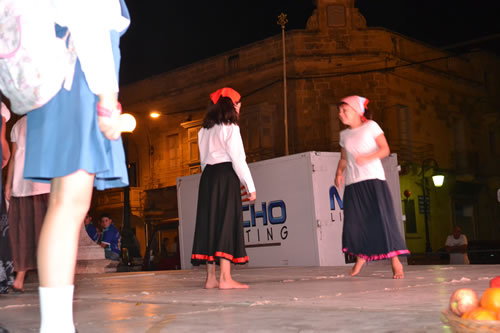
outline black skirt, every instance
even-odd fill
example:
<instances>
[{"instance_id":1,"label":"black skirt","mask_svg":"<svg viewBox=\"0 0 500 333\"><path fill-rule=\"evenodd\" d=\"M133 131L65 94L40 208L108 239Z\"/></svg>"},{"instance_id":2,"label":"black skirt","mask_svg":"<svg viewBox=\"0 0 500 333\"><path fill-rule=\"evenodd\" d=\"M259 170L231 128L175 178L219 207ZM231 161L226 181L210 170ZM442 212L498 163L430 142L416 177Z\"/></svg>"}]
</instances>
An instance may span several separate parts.
<instances>
[{"instance_id":1,"label":"black skirt","mask_svg":"<svg viewBox=\"0 0 500 333\"><path fill-rule=\"evenodd\" d=\"M386 259L401 255L407 255L410 253L406 247L405 242L398 228L398 221L395 214L389 189L385 180L373 179L351 184L346 186L343 199L344 207L344 221L342 237L342 244L343 252L360 257L368 261Z\"/></svg>"},{"instance_id":2,"label":"black skirt","mask_svg":"<svg viewBox=\"0 0 500 333\"><path fill-rule=\"evenodd\" d=\"M14 268L11 250L11 246L9 234L9 229L8 216L5 202L3 192L0 185L0 253L0 294L8 293L9 287L13 285L14 279Z\"/></svg>"},{"instance_id":3,"label":"black skirt","mask_svg":"<svg viewBox=\"0 0 500 333\"><path fill-rule=\"evenodd\" d=\"M243 221L240 182L232 167L232 163L228 162L206 166L201 176L199 189L196 222L191 263L195 266L208 263L218 263L221 257L237 264L244 264L249 261L245 248L243 228Z\"/></svg>"}]
</instances>

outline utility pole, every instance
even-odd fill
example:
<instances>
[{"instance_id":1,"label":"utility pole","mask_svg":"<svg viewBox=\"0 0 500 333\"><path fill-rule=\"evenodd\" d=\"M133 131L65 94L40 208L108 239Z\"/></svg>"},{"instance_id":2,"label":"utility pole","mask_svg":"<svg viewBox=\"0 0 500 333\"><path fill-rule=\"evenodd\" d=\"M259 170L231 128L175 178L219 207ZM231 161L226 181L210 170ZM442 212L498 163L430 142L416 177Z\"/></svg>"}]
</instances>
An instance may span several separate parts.
<instances>
[{"instance_id":1,"label":"utility pole","mask_svg":"<svg viewBox=\"0 0 500 333\"><path fill-rule=\"evenodd\" d=\"M287 15L282 12L278 17L277 24L281 26L282 32L282 45L283 67L283 94L284 116L284 121L285 143L285 156L289 155L288 132L288 128L287 105L287 83L286 60L286 55L285 32L285 27L288 22Z\"/></svg>"}]
</instances>

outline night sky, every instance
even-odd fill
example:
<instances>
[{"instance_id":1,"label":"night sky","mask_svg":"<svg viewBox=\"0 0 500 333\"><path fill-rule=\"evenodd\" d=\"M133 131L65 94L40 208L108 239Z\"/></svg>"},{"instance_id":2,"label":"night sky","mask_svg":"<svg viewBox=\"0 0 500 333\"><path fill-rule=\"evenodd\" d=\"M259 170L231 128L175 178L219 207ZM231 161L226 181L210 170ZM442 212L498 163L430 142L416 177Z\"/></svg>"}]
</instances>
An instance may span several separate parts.
<instances>
[{"instance_id":1,"label":"night sky","mask_svg":"<svg viewBox=\"0 0 500 333\"><path fill-rule=\"evenodd\" d=\"M122 39L122 60L121 83L125 84L180 67L194 62L280 33L281 29L276 23L278 14L285 11L289 20L287 30L305 28L306 23L314 8L311 0L199 0L192 1L182 0L125 0L131 13L132 21L129 30ZM443 47L498 34L495 39L472 43L450 51L463 52L476 48L485 48L500 54L500 0L356 0L356 6L366 18L368 26L387 28L438 47Z\"/></svg>"}]
</instances>

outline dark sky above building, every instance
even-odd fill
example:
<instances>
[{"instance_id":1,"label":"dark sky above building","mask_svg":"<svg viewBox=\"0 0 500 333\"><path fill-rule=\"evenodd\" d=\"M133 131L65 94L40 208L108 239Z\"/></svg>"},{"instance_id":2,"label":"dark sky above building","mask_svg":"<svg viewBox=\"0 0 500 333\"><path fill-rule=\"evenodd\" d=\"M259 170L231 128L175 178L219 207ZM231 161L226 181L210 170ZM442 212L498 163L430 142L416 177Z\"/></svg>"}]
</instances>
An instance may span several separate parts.
<instances>
[{"instance_id":1,"label":"dark sky above building","mask_svg":"<svg viewBox=\"0 0 500 333\"><path fill-rule=\"evenodd\" d=\"M121 82L125 84L180 67L194 62L280 33L280 27L276 23L278 15L284 11L288 16L287 30L303 29L314 8L312 0L176 0L126 0L133 19L129 30L122 39L122 61ZM387 28L438 47L442 47L465 42L470 43L450 51L462 52L476 48L485 48L495 52L500 56L500 1L496 0L356 0L355 5L366 18L368 26Z\"/></svg>"}]
</instances>

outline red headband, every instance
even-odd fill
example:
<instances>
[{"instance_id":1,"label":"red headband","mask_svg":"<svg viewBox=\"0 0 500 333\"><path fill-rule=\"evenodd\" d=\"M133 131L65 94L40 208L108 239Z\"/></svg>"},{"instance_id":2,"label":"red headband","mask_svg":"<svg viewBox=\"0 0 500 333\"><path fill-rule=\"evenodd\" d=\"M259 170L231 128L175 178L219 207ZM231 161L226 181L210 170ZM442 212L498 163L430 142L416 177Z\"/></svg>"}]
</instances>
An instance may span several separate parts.
<instances>
[{"instance_id":1,"label":"red headband","mask_svg":"<svg viewBox=\"0 0 500 333\"><path fill-rule=\"evenodd\" d=\"M235 104L240 101L241 97L239 93L233 89L231 88L226 87L218 90L211 94L210 93L210 97L213 103L216 104L219 100L221 96L224 97L229 97L233 102Z\"/></svg>"}]
</instances>

